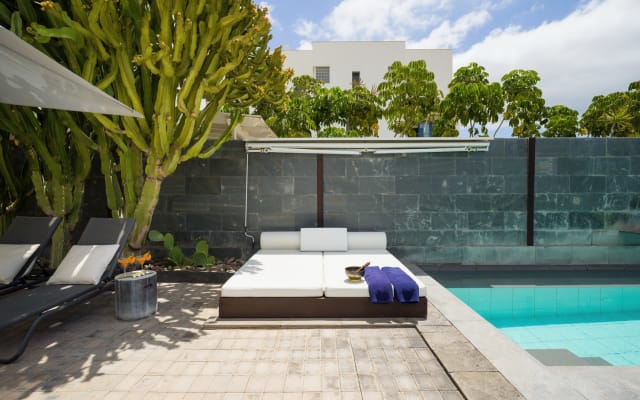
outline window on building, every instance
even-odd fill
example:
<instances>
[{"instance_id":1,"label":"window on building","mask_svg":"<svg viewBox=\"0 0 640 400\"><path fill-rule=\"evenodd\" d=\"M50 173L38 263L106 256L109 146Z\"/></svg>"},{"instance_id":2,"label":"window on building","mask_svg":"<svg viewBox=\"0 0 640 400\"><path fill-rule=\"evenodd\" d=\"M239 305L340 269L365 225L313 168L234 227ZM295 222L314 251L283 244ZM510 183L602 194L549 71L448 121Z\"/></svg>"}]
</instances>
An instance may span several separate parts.
<instances>
[{"instance_id":1,"label":"window on building","mask_svg":"<svg viewBox=\"0 0 640 400\"><path fill-rule=\"evenodd\" d=\"M315 67L315 77L316 79L328 84L329 82L330 84L330 67L326 66L328 67Z\"/></svg>"},{"instance_id":2,"label":"window on building","mask_svg":"<svg viewBox=\"0 0 640 400\"><path fill-rule=\"evenodd\" d=\"M361 84L360 71L353 71L352 74L352 87L358 86Z\"/></svg>"}]
</instances>

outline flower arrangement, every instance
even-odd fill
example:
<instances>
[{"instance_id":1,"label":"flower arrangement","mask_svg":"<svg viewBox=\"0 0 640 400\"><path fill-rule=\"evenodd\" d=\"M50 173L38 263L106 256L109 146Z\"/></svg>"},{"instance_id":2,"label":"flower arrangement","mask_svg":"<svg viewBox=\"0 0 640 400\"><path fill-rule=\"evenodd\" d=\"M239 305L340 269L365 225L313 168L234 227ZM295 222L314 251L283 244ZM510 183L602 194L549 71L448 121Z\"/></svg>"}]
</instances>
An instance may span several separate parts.
<instances>
[{"instance_id":1,"label":"flower arrangement","mask_svg":"<svg viewBox=\"0 0 640 400\"><path fill-rule=\"evenodd\" d=\"M150 252L146 252L145 254L139 256L131 255L125 258L119 259L118 263L122 268L124 273L130 265L134 267L138 265L142 268L144 268L145 264L149 262L152 258Z\"/></svg>"}]
</instances>

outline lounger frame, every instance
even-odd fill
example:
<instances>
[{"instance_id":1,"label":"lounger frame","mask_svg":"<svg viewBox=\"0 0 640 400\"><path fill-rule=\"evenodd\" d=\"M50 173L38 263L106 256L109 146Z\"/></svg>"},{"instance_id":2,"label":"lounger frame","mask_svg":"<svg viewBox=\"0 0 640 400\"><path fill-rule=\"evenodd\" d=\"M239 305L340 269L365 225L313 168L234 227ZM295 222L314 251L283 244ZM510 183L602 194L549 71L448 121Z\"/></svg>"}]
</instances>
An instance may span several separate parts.
<instances>
[{"instance_id":1,"label":"lounger frame","mask_svg":"<svg viewBox=\"0 0 640 400\"><path fill-rule=\"evenodd\" d=\"M5 364L11 363L18 359L24 352L38 324L46 318L59 313L90 298L95 296L110 286L118 259L127 243L128 238L132 231L135 223L133 219L91 218L77 243L77 245L99 245L118 244L120 249L110 261L98 285L45 285L31 289L24 289L7 295L0 298L0 309L3 313L0 323L0 330L14 325L20 322L34 318L17 349L15 353L10 356L0 359L0 363ZM35 299L29 302L31 297Z\"/></svg>"},{"instance_id":2,"label":"lounger frame","mask_svg":"<svg viewBox=\"0 0 640 400\"><path fill-rule=\"evenodd\" d=\"M16 216L9 227L0 239L0 243L5 244L39 244L38 249L27 259L22 267L15 276L12 282L5 284L0 284L0 296L22 288L37 284L47 279L47 274L43 271L38 277L29 277L38 260L43 254L52 238L54 233L62 220L60 217L44 217Z\"/></svg>"}]
</instances>

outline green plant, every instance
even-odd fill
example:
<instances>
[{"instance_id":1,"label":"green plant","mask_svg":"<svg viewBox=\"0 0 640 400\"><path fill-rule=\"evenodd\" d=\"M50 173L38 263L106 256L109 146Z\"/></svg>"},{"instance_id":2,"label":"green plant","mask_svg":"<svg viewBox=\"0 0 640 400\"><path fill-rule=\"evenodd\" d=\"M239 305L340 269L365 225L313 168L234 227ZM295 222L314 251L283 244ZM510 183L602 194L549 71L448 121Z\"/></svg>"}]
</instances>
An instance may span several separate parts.
<instances>
[{"instance_id":1,"label":"green plant","mask_svg":"<svg viewBox=\"0 0 640 400\"><path fill-rule=\"evenodd\" d=\"M292 71L282 69L284 58L280 48L269 49L271 27L266 8L258 6L251 0L192 0L158 1L147 0L95 1L65 0L35 2L20 0L18 6L29 17L33 14L45 14L39 24L30 24L35 41L44 41L55 35L65 37L48 47L57 46L67 57L57 60L77 69L95 85L145 115L145 119L91 114L96 132L101 171L104 176L108 207L114 217L133 216L137 221L129 240L129 247L135 251L141 248L147 236L162 184L183 163L194 158L207 158L217 151L229 138L242 117L241 110L265 98L277 105L283 97ZM230 126L216 142L209 141L209 134L215 117L224 105L233 107ZM7 14L0 7L0 19ZM1 0L4 5L16 2Z\"/></svg>"},{"instance_id":2,"label":"green plant","mask_svg":"<svg viewBox=\"0 0 640 400\"><path fill-rule=\"evenodd\" d=\"M186 265L200 267L210 267L214 265L215 261L215 257L208 254L209 250L208 244L206 240L202 239L197 240L195 244L195 250L191 257L186 257L184 253L180 247L175 245L175 241L174 236L170 233L164 234L156 230L150 230L148 236L149 240L156 242L162 242L165 248L169 253L167 259L171 265L177 266L180 265Z\"/></svg>"},{"instance_id":3,"label":"green plant","mask_svg":"<svg viewBox=\"0 0 640 400\"><path fill-rule=\"evenodd\" d=\"M415 127L425 121L431 121L430 117L438 110L440 99L442 94L438 89L435 79L435 74L427 69L427 63L423 60L414 60L405 65L398 61L394 62L385 74L384 79L378 86L378 94L384 106L383 114L387 120L389 128L398 136L416 136Z\"/></svg>"}]
</instances>

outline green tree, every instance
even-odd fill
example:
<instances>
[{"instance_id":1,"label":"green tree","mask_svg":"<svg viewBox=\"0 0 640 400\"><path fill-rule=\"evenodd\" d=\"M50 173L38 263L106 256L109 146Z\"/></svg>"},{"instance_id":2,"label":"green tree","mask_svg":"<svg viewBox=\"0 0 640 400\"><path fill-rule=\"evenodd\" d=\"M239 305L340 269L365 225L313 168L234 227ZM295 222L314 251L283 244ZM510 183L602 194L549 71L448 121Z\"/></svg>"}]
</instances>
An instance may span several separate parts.
<instances>
[{"instance_id":1,"label":"green tree","mask_svg":"<svg viewBox=\"0 0 640 400\"><path fill-rule=\"evenodd\" d=\"M280 137L309 137L318 129L316 124L312 117L312 103L317 91L323 86L323 82L307 75L292 78L290 89L286 93L284 97L284 101L275 103L268 99L264 99L259 102L254 110L255 114L261 115L274 132Z\"/></svg>"},{"instance_id":2,"label":"green tree","mask_svg":"<svg viewBox=\"0 0 640 400\"><path fill-rule=\"evenodd\" d=\"M433 123L432 136L437 137L459 137L459 132L453 119L443 118L441 114L437 114L435 121Z\"/></svg>"},{"instance_id":3,"label":"green tree","mask_svg":"<svg viewBox=\"0 0 640 400\"><path fill-rule=\"evenodd\" d=\"M346 91L338 87L319 87L316 91L311 101L311 116L319 132L334 125L339 125L343 127L347 124L344 112L349 101Z\"/></svg>"},{"instance_id":4,"label":"green tree","mask_svg":"<svg viewBox=\"0 0 640 400\"><path fill-rule=\"evenodd\" d=\"M634 128L634 121L633 104L631 100L630 92L615 92L607 95L600 95L593 97L592 101L582 116L580 123L584 134L587 134L594 137L624 137L633 136L638 132Z\"/></svg>"},{"instance_id":5,"label":"green tree","mask_svg":"<svg viewBox=\"0 0 640 400\"><path fill-rule=\"evenodd\" d=\"M382 110L379 104L379 100L374 89L367 89L360 81L360 84L354 84L352 88L347 91L348 100L344 111L347 131L354 132L355 136L362 136L367 137L374 136L378 136L379 125L379 121L382 116Z\"/></svg>"},{"instance_id":6,"label":"green tree","mask_svg":"<svg viewBox=\"0 0 640 400\"><path fill-rule=\"evenodd\" d=\"M164 179L175 171L178 165L190 159L209 157L226 141L241 117L240 110L266 97L275 102L282 98L291 71L282 71L283 57L279 48L274 51L269 50L270 26L265 9L257 8L251 0L178 0L171 2L145 0L97 1L89 3L71 0L55 3L41 3L49 19L48 30L70 28L85 44L95 67L109 72L97 86L111 90L116 98L145 115L145 119L94 115L104 128L105 135L98 137L102 171L105 177L108 204L114 216L134 216L136 225L129 244L134 250L141 247L148 231ZM208 136L215 116L224 105L230 105L237 111L232 114L229 129L214 143L209 143ZM79 62L86 64L89 58L81 58ZM209 100L201 110L203 99Z\"/></svg>"},{"instance_id":7,"label":"green tree","mask_svg":"<svg viewBox=\"0 0 640 400\"><path fill-rule=\"evenodd\" d=\"M425 60L415 60L405 65L398 61L394 62L384 76L383 82L378 86L379 96L384 106L383 114L387 120L390 128L398 136L416 136L415 128L421 123L429 119L434 119L433 114L438 110L441 94L434 79L434 73L428 70Z\"/></svg>"},{"instance_id":8,"label":"green tree","mask_svg":"<svg viewBox=\"0 0 640 400\"><path fill-rule=\"evenodd\" d=\"M563 105L557 105L547 108L546 113L547 117L547 121L545 125L546 129L542 134L545 137L575 137L579 127L578 124L578 111L572 109Z\"/></svg>"},{"instance_id":9,"label":"green tree","mask_svg":"<svg viewBox=\"0 0 640 400\"><path fill-rule=\"evenodd\" d=\"M345 90L338 87L326 88L322 82L307 75L303 75L292 79L292 86L287 93L287 100L281 104L276 106L263 101L255 111L263 117L278 136L310 136L315 133L320 137L341 137L376 136L378 129L378 121L381 116L381 110L375 92L367 89L363 86L355 86L351 89Z\"/></svg>"},{"instance_id":10,"label":"green tree","mask_svg":"<svg viewBox=\"0 0 640 400\"><path fill-rule=\"evenodd\" d=\"M471 63L467 66L459 68L454 74L453 78L449 85L449 92L440 105L442 119L458 122L467 128L470 136L488 136L487 124L497 122L503 110L502 88L498 82L490 83L488 79L489 74L485 70L485 68L475 63Z\"/></svg>"},{"instance_id":11,"label":"green tree","mask_svg":"<svg viewBox=\"0 0 640 400\"><path fill-rule=\"evenodd\" d=\"M497 133L504 120L508 120L510 125L513 129L512 135L519 137L534 137L540 135L540 130L545 114L545 101L542 96L542 91L536 86L540 79L537 72L532 70L514 70L501 77L503 94L506 105L502 120L494 135Z\"/></svg>"},{"instance_id":12,"label":"green tree","mask_svg":"<svg viewBox=\"0 0 640 400\"><path fill-rule=\"evenodd\" d=\"M628 87L628 94L630 101L629 110L632 115L632 123L634 131L634 135L636 136L640 135L640 81L636 81L630 83Z\"/></svg>"}]
</instances>

